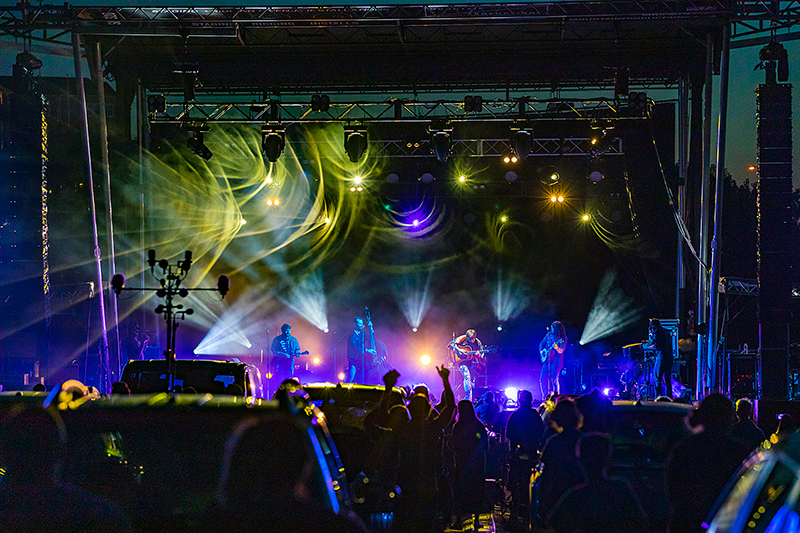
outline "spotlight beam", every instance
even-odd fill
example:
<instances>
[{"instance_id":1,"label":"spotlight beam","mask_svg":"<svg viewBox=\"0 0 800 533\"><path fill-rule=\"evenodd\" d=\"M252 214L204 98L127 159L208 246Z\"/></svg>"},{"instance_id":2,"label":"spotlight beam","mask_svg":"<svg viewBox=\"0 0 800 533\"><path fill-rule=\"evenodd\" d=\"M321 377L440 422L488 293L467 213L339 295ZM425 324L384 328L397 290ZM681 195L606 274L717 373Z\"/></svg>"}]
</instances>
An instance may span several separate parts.
<instances>
[{"instance_id":1,"label":"spotlight beam","mask_svg":"<svg viewBox=\"0 0 800 533\"><path fill-rule=\"evenodd\" d=\"M615 271L608 271L602 279L592 308L588 316L579 344L583 345L609 336L623 330L641 319L643 308L635 306L634 301L622 292L621 288L613 286L617 276Z\"/></svg>"}]
</instances>

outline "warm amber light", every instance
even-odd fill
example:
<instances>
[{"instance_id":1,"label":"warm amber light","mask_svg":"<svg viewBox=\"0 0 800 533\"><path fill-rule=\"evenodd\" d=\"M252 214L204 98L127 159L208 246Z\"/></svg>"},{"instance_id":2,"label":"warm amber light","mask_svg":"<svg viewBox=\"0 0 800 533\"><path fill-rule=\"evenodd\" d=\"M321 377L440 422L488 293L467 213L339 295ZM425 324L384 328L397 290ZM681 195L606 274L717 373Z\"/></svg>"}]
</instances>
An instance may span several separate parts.
<instances>
[{"instance_id":1,"label":"warm amber light","mask_svg":"<svg viewBox=\"0 0 800 533\"><path fill-rule=\"evenodd\" d=\"M431 363L431 359L429 355L425 354L421 356L420 360L423 365L428 365Z\"/></svg>"},{"instance_id":2,"label":"warm amber light","mask_svg":"<svg viewBox=\"0 0 800 533\"><path fill-rule=\"evenodd\" d=\"M550 199L552 203L553 202L554 203L558 201L558 198L554 196L553 195Z\"/></svg>"}]
</instances>

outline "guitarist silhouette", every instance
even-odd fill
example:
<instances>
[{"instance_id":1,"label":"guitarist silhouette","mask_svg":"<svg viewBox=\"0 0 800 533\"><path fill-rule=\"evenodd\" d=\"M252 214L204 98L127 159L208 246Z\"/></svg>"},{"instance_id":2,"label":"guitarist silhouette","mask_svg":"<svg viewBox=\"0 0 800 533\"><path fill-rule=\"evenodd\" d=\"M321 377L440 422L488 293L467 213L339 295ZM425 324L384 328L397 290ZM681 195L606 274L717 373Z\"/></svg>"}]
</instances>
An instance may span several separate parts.
<instances>
[{"instance_id":1,"label":"guitarist silhouette","mask_svg":"<svg viewBox=\"0 0 800 533\"><path fill-rule=\"evenodd\" d=\"M567 345L567 337L565 329L563 325L560 321L555 321L547 328L547 332L539 345L539 351L543 365L540 377L540 390L544 400L548 393L554 391L560 395L559 375L564 365L564 359L563 355Z\"/></svg>"},{"instance_id":2,"label":"guitarist silhouette","mask_svg":"<svg viewBox=\"0 0 800 533\"><path fill-rule=\"evenodd\" d=\"M271 363L272 378L278 385L284 380L294 375L294 359L301 355L308 354L308 351L300 352L299 343L297 339L290 334L292 327L288 324L283 324L281 327L282 334L274 338L271 347L272 356Z\"/></svg>"},{"instance_id":3,"label":"guitarist silhouette","mask_svg":"<svg viewBox=\"0 0 800 533\"><path fill-rule=\"evenodd\" d=\"M462 373L465 399L472 401L473 378L473 374L481 373L485 367L485 357L486 351L482 343L477 337L474 329L468 329L465 334L454 339L448 346L451 351L454 366Z\"/></svg>"}]
</instances>

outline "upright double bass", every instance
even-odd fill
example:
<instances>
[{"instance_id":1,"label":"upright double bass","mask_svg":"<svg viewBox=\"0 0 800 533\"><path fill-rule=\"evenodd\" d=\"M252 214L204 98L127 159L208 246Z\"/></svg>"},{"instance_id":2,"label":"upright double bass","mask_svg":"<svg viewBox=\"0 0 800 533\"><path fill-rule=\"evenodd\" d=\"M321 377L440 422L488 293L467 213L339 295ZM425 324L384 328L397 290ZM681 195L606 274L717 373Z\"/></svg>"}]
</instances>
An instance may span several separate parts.
<instances>
[{"instance_id":1,"label":"upright double bass","mask_svg":"<svg viewBox=\"0 0 800 533\"><path fill-rule=\"evenodd\" d=\"M362 353L365 359L362 363L362 383L366 383L366 378L368 373L381 367L391 371L392 368L387 359L388 352L385 343L376 339L370 313L369 308L365 306L365 318L367 322L369 341L364 336L364 349ZM366 357L368 353L372 358L367 362Z\"/></svg>"}]
</instances>

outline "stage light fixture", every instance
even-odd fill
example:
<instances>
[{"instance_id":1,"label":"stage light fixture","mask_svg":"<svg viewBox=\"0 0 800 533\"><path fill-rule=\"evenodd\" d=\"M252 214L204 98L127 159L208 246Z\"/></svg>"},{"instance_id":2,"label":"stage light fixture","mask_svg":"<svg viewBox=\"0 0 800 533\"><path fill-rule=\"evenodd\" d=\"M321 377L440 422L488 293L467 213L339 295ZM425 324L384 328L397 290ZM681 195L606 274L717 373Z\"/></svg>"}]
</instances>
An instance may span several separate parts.
<instances>
[{"instance_id":1,"label":"stage light fixture","mask_svg":"<svg viewBox=\"0 0 800 533\"><path fill-rule=\"evenodd\" d=\"M359 161L366 151L367 147L367 135L366 130L357 128L345 128L344 139L344 148L351 162L355 163Z\"/></svg>"},{"instance_id":2,"label":"stage light fixture","mask_svg":"<svg viewBox=\"0 0 800 533\"><path fill-rule=\"evenodd\" d=\"M429 365L431 362L431 358L429 355L425 354L421 356L420 360L423 365Z\"/></svg>"},{"instance_id":3,"label":"stage light fixture","mask_svg":"<svg viewBox=\"0 0 800 533\"><path fill-rule=\"evenodd\" d=\"M244 219L240 219L240 225L244 225L248 222Z\"/></svg>"},{"instance_id":4,"label":"stage light fixture","mask_svg":"<svg viewBox=\"0 0 800 533\"><path fill-rule=\"evenodd\" d=\"M591 158L589 164L587 175L587 179L593 183L598 183L604 179L604 174L602 168L601 160L597 158Z\"/></svg>"},{"instance_id":5,"label":"stage light fixture","mask_svg":"<svg viewBox=\"0 0 800 533\"><path fill-rule=\"evenodd\" d=\"M433 133L431 141L433 151L438 161L445 162L449 156L451 147L451 140L449 132L440 131Z\"/></svg>"},{"instance_id":6,"label":"stage light fixture","mask_svg":"<svg viewBox=\"0 0 800 533\"><path fill-rule=\"evenodd\" d=\"M504 223L508 221L508 217L507 215L503 215L500 217L500 221Z\"/></svg>"},{"instance_id":7,"label":"stage light fixture","mask_svg":"<svg viewBox=\"0 0 800 533\"><path fill-rule=\"evenodd\" d=\"M423 173L418 180L425 184L429 184L433 182L435 178L432 173L425 172L427 173Z\"/></svg>"},{"instance_id":8,"label":"stage light fixture","mask_svg":"<svg viewBox=\"0 0 800 533\"><path fill-rule=\"evenodd\" d=\"M43 62L27 50L20 53L16 56L16 61L15 66L22 70L24 74L29 74L33 71L42 68Z\"/></svg>"},{"instance_id":9,"label":"stage light fixture","mask_svg":"<svg viewBox=\"0 0 800 533\"><path fill-rule=\"evenodd\" d=\"M314 365L319 365L321 363L321 359L318 357L314 357L312 361Z\"/></svg>"},{"instance_id":10,"label":"stage light fixture","mask_svg":"<svg viewBox=\"0 0 800 533\"><path fill-rule=\"evenodd\" d=\"M582 217L582 219L584 222L588 222L591 218L592 217L588 214L584 214Z\"/></svg>"},{"instance_id":11,"label":"stage light fixture","mask_svg":"<svg viewBox=\"0 0 800 533\"><path fill-rule=\"evenodd\" d=\"M460 177L459 175L458 181L461 183L465 183L467 181L467 177L465 175L461 175Z\"/></svg>"},{"instance_id":12,"label":"stage light fixture","mask_svg":"<svg viewBox=\"0 0 800 533\"><path fill-rule=\"evenodd\" d=\"M546 169L541 177L541 181L544 185L548 186L552 186L557 184L561 181L561 176L555 166L552 166Z\"/></svg>"},{"instance_id":13,"label":"stage light fixture","mask_svg":"<svg viewBox=\"0 0 800 533\"><path fill-rule=\"evenodd\" d=\"M516 172L512 171L508 171L505 175L505 179L508 183L512 183L516 181L518 179L518 175Z\"/></svg>"},{"instance_id":14,"label":"stage light fixture","mask_svg":"<svg viewBox=\"0 0 800 533\"><path fill-rule=\"evenodd\" d=\"M147 98L147 103L148 113L151 115L158 113L162 113L162 114L166 112L166 100L165 95L161 94L156 95L149 95Z\"/></svg>"},{"instance_id":15,"label":"stage light fixture","mask_svg":"<svg viewBox=\"0 0 800 533\"><path fill-rule=\"evenodd\" d=\"M778 82L788 82L789 72L788 54L786 50L780 43L773 41L762 48L759 53L760 64L755 68L763 68L766 72L766 79L765 83L773 86L776 82L776 73Z\"/></svg>"},{"instance_id":16,"label":"stage light fixture","mask_svg":"<svg viewBox=\"0 0 800 533\"><path fill-rule=\"evenodd\" d=\"M438 161L445 162L450 155L452 144L451 138L453 127L440 121L438 121L431 124L428 128L428 130L431 135L431 148Z\"/></svg>"},{"instance_id":17,"label":"stage light fixture","mask_svg":"<svg viewBox=\"0 0 800 533\"><path fill-rule=\"evenodd\" d=\"M514 152L520 161L525 161L527 158L532 148L532 135L530 131L524 130L519 130L514 132L512 142Z\"/></svg>"},{"instance_id":18,"label":"stage light fixture","mask_svg":"<svg viewBox=\"0 0 800 533\"><path fill-rule=\"evenodd\" d=\"M483 107L483 100L482 96L476 95L468 95L464 97L464 112L481 112Z\"/></svg>"},{"instance_id":19,"label":"stage light fixture","mask_svg":"<svg viewBox=\"0 0 800 533\"><path fill-rule=\"evenodd\" d=\"M563 196L559 196L558 195L557 200L559 203L563 203L565 199Z\"/></svg>"},{"instance_id":20,"label":"stage light fixture","mask_svg":"<svg viewBox=\"0 0 800 533\"><path fill-rule=\"evenodd\" d=\"M628 96L628 103L630 108L643 113L647 109L648 101L646 92L641 92L631 91Z\"/></svg>"},{"instance_id":21,"label":"stage light fixture","mask_svg":"<svg viewBox=\"0 0 800 533\"><path fill-rule=\"evenodd\" d=\"M418 330L418 328L416 327L412 327L412 332L416 333Z\"/></svg>"},{"instance_id":22,"label":"stage light fixture","mask_svg":"<svg viewBox=\"0 0 800 533\"><path fill-rule=\"evenodd\" d=\"M270 163L275 163L283 152L285 147L285 130L281 127L266 125L262 126L262 141L261 145L263 153Z\"/></svg>"},{"instance_id":23,"label":"stage light fixture","mask_svg":"<svg viewBox=\"0 0 800 533\"><path fill-rule=\"evenodd\" d=\"M311 99L311 108L313 112L328 112L330 105L330 98L328 95L314 94Z\"/></svg>"},{"instance_id":24,"label":"stage light fixture","mask_svg":"<svg viewBox=\"0 0 800 533\"><path fill-rule=\"evenodd\" d=\"M344 381L345 377L345 374L342 372L341 371L338 375L339 382L340 381Z\"/></svg>"},{"instance_id":25,"label":"stage light fixture","mask_svg":"<svg viewBox=\"0 0 800 533\"><path fill-rule=\"evenodd\" d=\"M559 199L555 196L551 196L550 199L552 203L556 203L558 200Z\"/></svg>"},{"instance_id":26,"label":"stage light fixture","mask_svg":"<svg viewBox=\"0 0 800 533\"><path fill-rule=\"evenodd\" d=\"M204 133L209 131L210 129L207 125L203 124L199 125L192 125L188 127L190 133L190 137L187 142L187 145L194 154L207 161L210 160L213 154L204 142Z\"/></svg>"},{"instance_id":27,"label":"stage light fixture","mask_svg":"<svg viewBox=\"0 0 800 533\"><path fill-rule=\"evenodd\" d=\"M516 402L519 389L516 387L510 386L512 387L506 387L504 391L505 394L508 399L513 401Z\"/></svg>"}]
</instances>

